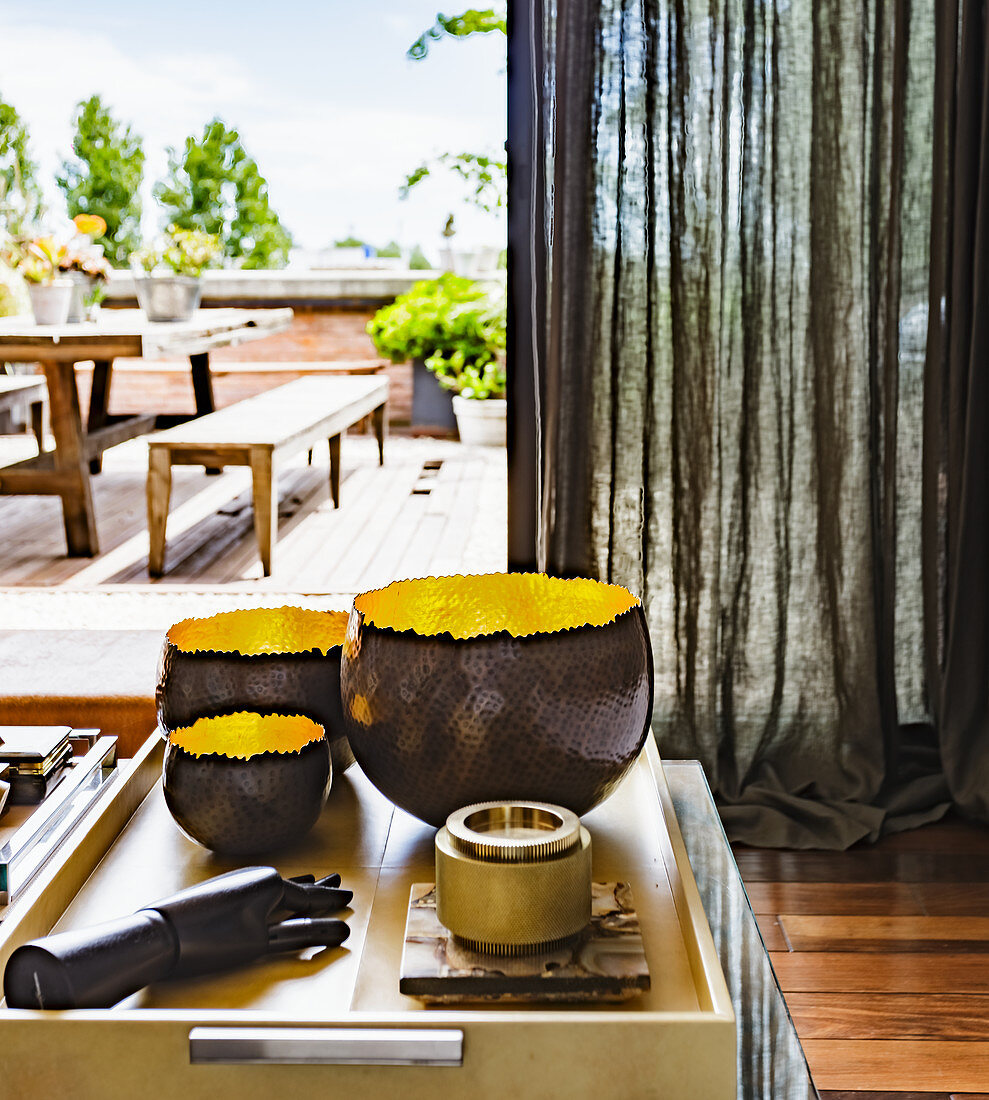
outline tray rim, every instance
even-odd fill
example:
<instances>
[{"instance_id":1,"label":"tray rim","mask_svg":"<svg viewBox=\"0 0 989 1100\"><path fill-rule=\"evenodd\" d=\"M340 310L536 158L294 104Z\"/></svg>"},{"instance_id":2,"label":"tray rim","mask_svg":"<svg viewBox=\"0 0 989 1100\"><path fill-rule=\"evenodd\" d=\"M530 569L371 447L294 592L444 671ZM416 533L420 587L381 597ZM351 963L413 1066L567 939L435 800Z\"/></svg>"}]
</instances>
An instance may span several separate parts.
<instances>
[{"instance_id":1,"label":"tray rim","mask_svg":"<svg viewBox=\"0 0 989 1100\"><path fill-rule=\"evenodd\" d=\"M527 1010L523 1018L534 1025L546 1021L558 1023L563 1019L614 1026L620 1018L622 1026L695 1025L730 1027L734 1042L735 1015L712 935L687 854L654 738L649 734L642 755L656 791L665 827L657 840L670 885L698 1001L699 1011L638 1011L627 1014L583 1008L577 1015L567 1005ZM35 880L22 897L19 910L0 925L0 973L13 950L22 943L47 933L68 907L160 778L164 744L156 731L150 735L108 796L99 800L64 851ZM250 1009L192 1008L77 1009L57 1013L1 1006L0 1022L31 1021L59 1026L100 1021L120 1025L268 1025L272 1027L381 1026L404 1028L501 1025L521 1018L512 1008L429 1008L428 1014L348 1009L345 1013L301 1014Z\"/></svg>"}]
</instances>

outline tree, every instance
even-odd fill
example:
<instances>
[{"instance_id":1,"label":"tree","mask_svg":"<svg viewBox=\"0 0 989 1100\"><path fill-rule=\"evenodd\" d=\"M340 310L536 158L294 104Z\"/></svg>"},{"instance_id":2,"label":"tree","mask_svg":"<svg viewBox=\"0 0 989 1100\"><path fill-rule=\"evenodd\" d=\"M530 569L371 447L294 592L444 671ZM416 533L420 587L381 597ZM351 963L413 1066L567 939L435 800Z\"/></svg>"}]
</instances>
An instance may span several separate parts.
<instances>
[{"instance_id":1,"label":"tree","mask_svg":"<svg viewBox=\"0 0 989 1100\"><path fill-rule=\"evenodd\" d=\"M414 60L421 60L427 56L431 42L439 41L445 37L464 38L479 34L496 33L507 34L507 14L505 10L485 9L469 9L459 15L449 16L438 13L435 24L426 30L408 49L407 56Z\"/></svg>"},{"instance_id":2,"label":"tree","mask_svg":"<svg viewBox=\"0 0 989 1100\"><path fill-rule=\"evenodd\" d=\"M0 99L0 230L5 230L12 236L19 236L29 224L39 218L43 208L41 191L36 179L37 167L30 157L28 146L28 132L25 124L14 107Z\"/></svg>"},{"instance_id":3,"label":"tree","mask_svg":"<svg viewBox=\"0 0 989 1100\"><path fill-rule=\"evenodd\" d=\"M407 176L399 191L401 199L407 198L412 189L432 174L435 169L442 168L452 172L463 180L468 186L467 202L487 212L503 207L507 200L507 161L503 156L479 153L464 152L457 154L447 152L421 164ZM438 12L434 25L426 30L408 49L407 56L414 60L421 60L428 56L430 43L449 37L461 39L481 34L499 33L507 36L507 9L470 9L451 17Z\"/></svg>"},{"instance_id":4,"label":"tree","mask_svg":"<svg viewBox=\"0 0 989 1100\"><path fill-rule=\"evenodd\" d=\"M104 219L108 228L101 239L106 257L116 267L127 266L129 254L140 246L142 206L139 192L143 178L145 158L141 138L131 128L116 121L97 94L78 104L74 120L75 134L73 141L74 160L63 159L62 174L56 179L65 196L69 215L96 214Z\"/></svg>"},{"instance_id":5,"label":"tree","mask_svg":"<svg viewBox=\"0 0 989 1100\"><path fill-rule=\"evenodd\" d=\"M468 186L467 202L489 213L506 205L507 199L507 160L501 157L465 152L460 154L444 153L422 164L408 175L400 190L400 198L407 198L412 189L432 174L434 169L443 168L455 174Z\"/></svg>"},{"instance_id":6,"label":"tree","mask_svg":"<svg viewBox=\"0 0 989 1100\"><path fill-rule=\"evenodd\" d=\"M167 179L156 184L154 192L170 223L186 229L199 229L220 237L226 258L242 261L243 268L267 268L284 266L293 240L270 205L266 183L255 160L248 155L236 129L228 128L222 120L214 118L205 126L201 139L191 136L186 138L181 155L169 148L169 173Z\"/></svg>"}]
</instances>

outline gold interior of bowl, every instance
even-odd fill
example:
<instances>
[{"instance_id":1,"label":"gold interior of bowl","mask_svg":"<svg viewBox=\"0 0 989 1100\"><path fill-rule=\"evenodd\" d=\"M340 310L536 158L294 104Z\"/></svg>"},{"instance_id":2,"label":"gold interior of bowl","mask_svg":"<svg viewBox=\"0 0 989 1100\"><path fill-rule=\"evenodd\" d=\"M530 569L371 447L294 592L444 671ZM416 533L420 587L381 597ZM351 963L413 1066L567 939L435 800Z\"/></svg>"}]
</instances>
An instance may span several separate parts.
<instances>
[{"instance_id":1,"label":"gold interior of bowl","mask_svg":"<svg viewBox=\"0 0 989 1100\"><path fill-rule=\"evenodd\" d=\"M278 608L252 608L219 613L205 618L190 618L173 625L167 633L168 639L180 650L186 652L223 652L247 655L286 654L317 650L325 654L344 642L349 613L286 606Z\"/></svg>"},{"instance_id":2,"label":"gold interior of bowl","mask_svg":"<svg viewBox=\"0 0 989 1100\"><path fill-rule=\"evenodd\" d=\"M605 625L641 602L625 588L588 579L561 579L539 574L510 573L467 576L434 577L397 581L386 587L356 596L355 607L363 613L366 624L429 636L447 632L455 638L464 639L505 631L518 637L579 627Z\"/></svg>"},{"instance_id":3,"label":"gold interior of bowl","mask_svg":"<svg viewBox=\"0 0 989 1100\"><path fill-rule=\"evenodd\" d=\"M172 743L197 757L208 754L221 755L234 759L247 759L265 752L294 753L323 738L323 727L307 717L299 715L263 715L247 712L239 712L232 715L200 718L190 726L176 729L168 738Z\"/></svg>"}]
</instances>

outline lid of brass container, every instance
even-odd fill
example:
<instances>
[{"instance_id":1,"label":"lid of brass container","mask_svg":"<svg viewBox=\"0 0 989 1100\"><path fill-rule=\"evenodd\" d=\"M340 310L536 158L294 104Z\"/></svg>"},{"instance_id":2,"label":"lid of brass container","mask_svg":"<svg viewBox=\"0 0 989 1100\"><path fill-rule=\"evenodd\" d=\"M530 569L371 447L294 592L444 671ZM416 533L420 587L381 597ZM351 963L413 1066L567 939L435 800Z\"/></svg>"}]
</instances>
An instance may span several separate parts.
<instances>
[{"instance_id":1,"label":"lid of brass container","mask_svg":"<svg viewBox=\"0 0 989 1100\"><path fill-rule=\"evenodd\" d=\"M495 801L468 806L451 814L436 836L436 894L438 918L467 947L486 953L505 955L524 954L549 948L581 931L589 923L591 911L591 838L574 813L562 807L529 801Z\"/></svg>"}]
</instances>

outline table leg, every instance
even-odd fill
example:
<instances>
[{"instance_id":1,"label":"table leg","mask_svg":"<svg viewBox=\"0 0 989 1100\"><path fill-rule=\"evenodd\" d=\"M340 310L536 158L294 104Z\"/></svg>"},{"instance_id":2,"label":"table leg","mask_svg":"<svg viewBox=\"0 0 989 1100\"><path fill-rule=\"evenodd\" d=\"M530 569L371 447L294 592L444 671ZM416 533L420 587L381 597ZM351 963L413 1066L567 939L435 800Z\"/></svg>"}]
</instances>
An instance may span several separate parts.
<instances>
[{"instance_id":1,"label":"table leg","mask_svg":"<svg viewBox=\"0 0 989 1100\"><path fill-rule=\"evenodd\" d=\"M44 427L44 401L31 402L30 408L30 412L32 431L36 438L38 445L39 454L43 454L45 450Z\"/></svg>"},{"instance_id":2,"label":"table leg","mask_svg":"<svg viewBox=\"0 0 989 1100\"><path fill-rule=\"evenodd\" d=\"M329 439L330 473L330 492L335 508L339 508L340 482L340 455L341 437L339 433Z\"/></svg>"},{"instance_id":3,"label":"table leg","mask_svg":"<svg viewBox=\"0 0 989 1100\"><path fill-rule=\"evenodd\" d=\"M87 432L91 433L105 426L107 419L113 360L95 360L94 364L87 421ZM98 455L89 462L90 473L97 474L102 471L102 455Z\"/></svg>"},{"instance_id":4,"label":"table leg","mask_svg":"<svg viewBox=\"0 0 989 1100\"><path fill-rule=\"evenodd\" d=\"M264 576L269 577L272 571L272 558L277 535L277 486L271 447L256 446L251 448L250 456L253 490L254 524Z\"/></svg>"},{"instance_id":5,"label":"table leg","mask_svg":"<svg viewBox=\"0 0 989 1100\"><path fill-rule=\"evenodd\" d=\"M159 576L163 574L167 523L170 500L171 480L171 456L166 447L149 447L149 467L146 491L149 537L149 576Z\"/></svg>"},{"instance_id":6,"label":"table leg","mask_svg":"<svg viewBox=\"0 0 989 1100\"><path fill-rule=\"evenodd\" d=\"M378 445L379 457L379 465L383 466L384 462L384 443L387 430L386 413L386 405L384 403L373 410L372 419L375 433Z\"/></svg>"},{"instance_id":7,"label":"table leg","mask_svg":"<svg viewBox=\"0 0 989 1100\"><path fill-rule=\"evenodd\" d=\"M207 415L215 411L215 404L209 360L209 354L204 352L190 355L191 374L194 392L196 415L200 416ZM222 471L218 468L208 467L204 470L208 476L219 475Z\"/></svg>"},{"instance_id":8,"label":"table leg","mask_svg":"<svg viewBox=\"0 0 989 1100\"><path fill-rule=\"evenodd\" d=\"M51 428L55 441L53 461L56 472L64 476L64 486L60 491L69 556L94 556L100 552L91 490L90 477L85 456L84 438L74 364L63 362L44 362L42 365L48 386Z\"/></svg>"}]
</instances>

